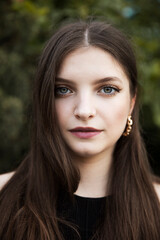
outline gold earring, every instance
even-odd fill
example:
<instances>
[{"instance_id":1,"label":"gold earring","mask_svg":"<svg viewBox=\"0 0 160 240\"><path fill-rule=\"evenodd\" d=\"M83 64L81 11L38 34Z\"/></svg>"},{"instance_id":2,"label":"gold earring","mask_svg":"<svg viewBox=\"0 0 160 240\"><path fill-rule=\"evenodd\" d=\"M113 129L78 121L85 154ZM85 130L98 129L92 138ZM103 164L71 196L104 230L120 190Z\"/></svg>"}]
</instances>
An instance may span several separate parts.
<instances>
[{"instance_id":1,"label":"gold earring","mask_svg":"<svg viewBox=\"0 0 160 240\"><path fill-rule=\"evenodd\" d=\"M128 116L127 120L127 124L124 134L123 132L123 136L128 136L130 133L132 128L133 122L132 117L131 119L131 115L129 116Z\"/></svg>"}]
</instances>

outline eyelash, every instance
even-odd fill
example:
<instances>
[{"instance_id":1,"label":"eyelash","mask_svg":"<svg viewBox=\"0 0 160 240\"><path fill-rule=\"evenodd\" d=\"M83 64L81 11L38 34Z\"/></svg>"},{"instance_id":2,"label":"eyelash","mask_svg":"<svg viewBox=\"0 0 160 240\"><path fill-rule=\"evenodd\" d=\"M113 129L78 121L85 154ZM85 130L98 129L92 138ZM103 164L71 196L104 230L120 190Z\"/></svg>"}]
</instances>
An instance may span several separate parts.
<instances>
[{"instance_id":1,"label":"eyelash","mask_svg":"<svg viewBox=\"0 0 160 240\"><path fill-rule=\"evenodd\" d=\"M71 91L68 87L62 86L58 86L60 87L55 87L55 95L62 96L66 95L66 93L59 93L57 92L63 89L66 89L70 91L71 93Z\"/></svg>"},{"instance_id":2,"label":"eyelash","mask_svg":"<svg viewBox=\"0 0 160 240\"><path fill-rule=\"evenodd\" d=\"M59 87L55 87L55 95L60 97L64 97L69 94L73 92L67 87L65 86L57 86ZM109 93L102 92L104 93L102 93L103 95L112 96L116 94L116 92L120 92L120 89L116 87L109 85L104 85L106 86L102 86L98 92L100 92L106 88L106 89L110 89L112 91ZM70 91L69 93L67 92L63 93L57 92L63 89L67 89L65 90Z\"/></svg>"},{"instance_id":3,"label":"eyelash","mask_svg":"<svg viewBox=\"0 0 160 240\"><path fill-rule=\"evenodd\" d=\"M106 89L110 89L112 92L107 93L103 93L101 94L108 95L112 96L116 94L116 92L120 92L120 89L116 87L114 87L110 85L106 86L101 87L101 89L99 90L104 90L106 87Z\"/></svg>"}]
</instances>

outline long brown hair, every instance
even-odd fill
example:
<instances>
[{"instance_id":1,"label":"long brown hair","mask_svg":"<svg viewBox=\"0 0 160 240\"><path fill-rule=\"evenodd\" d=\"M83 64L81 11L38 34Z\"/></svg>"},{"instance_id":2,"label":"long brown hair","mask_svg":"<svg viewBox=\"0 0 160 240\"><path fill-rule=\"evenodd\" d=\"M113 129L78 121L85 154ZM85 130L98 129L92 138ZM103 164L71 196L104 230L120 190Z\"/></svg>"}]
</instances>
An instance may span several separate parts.
<instances>
[{"instance_id":1,"label":"long brown hair","mask_svg":"<svg viewBox=\"0 0 160 240\"><path fill-rule=\"evenodd\" d=\"M35 240L39 239L44 240L60 240L64 239L59 228L59 223L66 224L57 216L57 206L59 191L64 188L68 191L71 197L76 190L80 179L80 175L73 163L59 129L54 103L54 85L55 79L64 58L71 52L78 48L85 46L95 46L104 50L111 54L121 65L129 79L131 96L134 96L138 91L137 73L135 57L128 41L124 35L118 30L112 26L103 22L87 22L81 21L60 28L51 38L46 45L39 62L35 83L33 102L33 115L31 148L28 155L17 169L15 174L3 188L0 194L0 239L7 240L14 239L19 240L26 239ZM109 191L112 195L112 201L109 202L100 227L95 234L95 238L99 240L122 240L126 239L131 240L143 239L148 240L160 240L160 205L153 186L154 177L150 168L144 144L140 134L138 116L138 101L136 101L132 116L134 123L131 134L127 137L123 136L118 140L114 153L113 161L109 178Z\"/></svg>"}]
</instances>

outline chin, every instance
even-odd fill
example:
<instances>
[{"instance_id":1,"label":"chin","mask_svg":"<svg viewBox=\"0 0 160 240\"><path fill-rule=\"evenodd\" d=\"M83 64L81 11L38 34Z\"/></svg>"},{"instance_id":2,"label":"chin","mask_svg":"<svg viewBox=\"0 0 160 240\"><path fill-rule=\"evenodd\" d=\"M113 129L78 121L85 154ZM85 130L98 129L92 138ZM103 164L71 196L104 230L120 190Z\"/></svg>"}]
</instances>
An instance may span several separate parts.
<instances>
[{"instance_id":1,"label":"chin","mask_svg":"<svg viewBox=\"0 0 160 240\"><path fill-rule=\"evenodd\" d=\"M95 153L87 151L83 151L85 152L77 152L76 155L80 157L87 158L97 155Z\"/></svg>"},{"instance_id":2,"label":"chin","mask_svg":"<svg viewBox=\"0 0 160 240\"><path fill-rule=\"evenodd\" d=\"M86 149L71 149L71 152L78 157L80 157L87 158L92 157L100 153L100 151L93 151L93 149L88 149L84 148Z\"/></svg>"}]
</instances>

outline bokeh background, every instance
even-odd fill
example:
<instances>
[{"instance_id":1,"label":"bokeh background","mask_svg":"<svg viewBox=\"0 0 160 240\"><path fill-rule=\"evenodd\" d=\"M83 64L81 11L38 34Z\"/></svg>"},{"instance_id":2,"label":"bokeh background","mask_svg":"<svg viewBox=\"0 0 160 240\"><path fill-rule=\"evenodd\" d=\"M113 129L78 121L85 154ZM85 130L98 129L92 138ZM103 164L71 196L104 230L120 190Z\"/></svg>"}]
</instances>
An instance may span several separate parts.
<instances>
[{"instance_id":1,"label":"bokeh background","mask_svg":"<svg viewBox=\"0 0 160 240\"><path fill-rule=\"evenodd\" d=\"M139 78L141 89L141 110L140 119L151 165L155 174L160 175L160 0L61 0L36 0L32 1L24 0L1 0L0 3L0 173L4 173L12 170L17 167L28 152L30 135L29 130L31 110L32 88L39 56L43 48L45 43L55 30L64 22L69 22L74 20L85 19L89 16L96 17L101 20L107 20L112 23L126 33L131 40L136 54L139 73Z\"/></svg>"}]
</instances>

